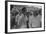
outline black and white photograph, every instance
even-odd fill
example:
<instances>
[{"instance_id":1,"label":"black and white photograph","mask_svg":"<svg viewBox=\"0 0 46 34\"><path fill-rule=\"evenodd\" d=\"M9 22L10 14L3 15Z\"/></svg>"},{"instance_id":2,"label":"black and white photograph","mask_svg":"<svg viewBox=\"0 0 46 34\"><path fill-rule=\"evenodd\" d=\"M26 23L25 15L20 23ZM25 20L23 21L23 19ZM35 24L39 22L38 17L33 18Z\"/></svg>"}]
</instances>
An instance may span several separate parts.
<instances>
[{"instance_id":1,"label":"black and white photograph","mask_svg":"<svg viewBox=\"0 0 46 34\"><path fill-rule=\"evenodd\" d=\"M30 3L18 2L8 2L7 5L8 3L7 8L7 15L8 13L7 24L8 32L17 32L30 31L35 31L44 30L44 4L36 3Z\"/></svg>"},{"instance_id":2,"label":"black and white photograph","mask_svg":"<svg viewBox=\"0 0 46 34\"><path fill-rule=\"evenodd\" d=\"M41 22L42 13L41 15L42 11L42 10L41 6L40 8L33 6L20 5L10 5L11 9L10 7L11 11L10 9L10 21L11 19L10 23L11 29L15 29L28 28L41 28L42 20Z\"/></svg>"}]
</instances>

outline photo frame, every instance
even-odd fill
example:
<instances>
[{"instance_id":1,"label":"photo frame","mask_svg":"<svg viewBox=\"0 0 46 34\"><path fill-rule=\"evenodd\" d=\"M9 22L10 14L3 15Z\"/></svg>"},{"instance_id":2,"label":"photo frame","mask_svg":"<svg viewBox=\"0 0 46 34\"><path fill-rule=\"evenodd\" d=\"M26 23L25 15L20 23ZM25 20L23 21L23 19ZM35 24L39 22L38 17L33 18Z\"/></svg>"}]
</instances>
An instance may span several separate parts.
<instances>
[{"instance_id":1,"label":"photo frame","mask_svg":"<svg viewBox=\"0 0 46 34\"><path fill-rule=\"evenodd\" d=\"M45 31L45 3L42 3L42 2L27 2L27 1L5 1L5 33L7 33L7 32L13 32L13 33L24 33L24 32L41 32L41 31ZM21 23L20 23L21 25L17 25L19 23L18 21L17 22L15 22L16 20L17 15L21 15L20 17L22 16L23 17L22 15L24 14L25 15L27 16L23 18L21 18L24 19L24 21L22 19L23 23L20 21ZM22 10L23 7L25 8L26 7L26 12L22 12L23 10ZM22 26L23 24L24 23L25 25L24 26ZM26 18L26 22L24 22ZM20 26L22 26L21 28ZM41 14L40 11L41 11ZM24 10L25 11L25 9ZM32 11L30 12L30 11ZM37 11L35 12L35 11ZM15 13L17 13L15 14ZM18 14L16 15L16 14ZM30 23L32 23L30 24ZM18 18L19 18L19 17ZM19 19L18 19L19 20ZM40 22L39 22L40 21ZM37 22L38 22L38 23ZM26 24L25 24L26 23ZM37 24L37 25L36 25Z\"/></svg>"}]
</instances>

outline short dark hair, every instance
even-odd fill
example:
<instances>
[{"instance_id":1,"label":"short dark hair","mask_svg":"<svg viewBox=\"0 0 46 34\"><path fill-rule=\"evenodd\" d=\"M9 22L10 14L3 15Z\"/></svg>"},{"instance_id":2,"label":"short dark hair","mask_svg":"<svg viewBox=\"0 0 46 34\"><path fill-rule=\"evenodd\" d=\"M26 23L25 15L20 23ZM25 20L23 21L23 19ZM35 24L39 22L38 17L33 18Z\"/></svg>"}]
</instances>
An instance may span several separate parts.
<instances>
[{"instance_id":1,"label":"short dark hair","mask_svg":"<svg viewBox=\"0 0 46 34\"><path fill-rule=\"evenodd\" d=\"M22 13L25 13L27 9L25 8L27 7L23 7L22 9Z\"/></svg>"}]
</instances>

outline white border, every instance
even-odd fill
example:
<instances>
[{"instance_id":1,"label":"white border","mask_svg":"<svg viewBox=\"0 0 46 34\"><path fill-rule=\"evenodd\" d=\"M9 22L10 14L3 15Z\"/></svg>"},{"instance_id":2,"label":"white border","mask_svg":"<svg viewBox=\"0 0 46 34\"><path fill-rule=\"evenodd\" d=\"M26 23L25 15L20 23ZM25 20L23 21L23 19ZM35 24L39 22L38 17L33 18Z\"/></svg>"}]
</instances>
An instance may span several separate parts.
<instances>
[{"instance_id":1,"label":"white border","mask_svg":"<svg viewBox=\"0 0 46 34\"><path fill-rule=\"evenodd\" d=\"M8 29L8 32L16 32L27 31L33 31L40 30L44 30L44 4L38 4L28 3L24 3L12 2L8 2L8 27L7 25ZM10 7L11 3L13 5L25 5L32 6L36 6L37 7L42 6L42 28L36 28L24 29L10 29Z\"/></svg>"}]
</instances>

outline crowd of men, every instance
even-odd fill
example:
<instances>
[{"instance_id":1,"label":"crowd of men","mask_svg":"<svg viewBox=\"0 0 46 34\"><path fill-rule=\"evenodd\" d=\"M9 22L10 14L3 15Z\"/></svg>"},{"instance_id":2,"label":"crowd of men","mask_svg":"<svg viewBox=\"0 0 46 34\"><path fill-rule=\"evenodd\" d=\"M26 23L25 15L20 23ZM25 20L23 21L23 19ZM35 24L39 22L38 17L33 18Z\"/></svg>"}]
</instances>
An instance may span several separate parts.
<instances>
[{"instance_id":1,"label":"crowd of men","mask_svg":"<svg viewBox=\"0 0 46 34\"><path fill-rule=\"evenodd\" d=\"M31 27L37 27L37 25L36 26L34 24L36 20L35 20L35 17L37 19L37 15L39 19L39 16L38 15L40 15L40 19L39 20L41 19L41 14L42 12L41 11L42 9L41 8L40 9L36 7L34 8L31 7L32 9L29 8L29 7L25 7L25 6L19 7L19 8L15 6L15 7L12 8L12 10L11 10L11 30L12 28L19 29L19 28L31 28ZM40 24L41 24L41 21L40 21L40 24L38 25L38 27L41 27L41 25ZM35 20L34 23L32 23L33 22L33 20ZM29 19L32 18L33 20ZM32 21L32 22L29 21ZM36 9L38 9L36 10ZM36 8L36 9L35 8ZM30 10L29 10L30 9ZM31 17L30 17L31 16ZM32 16L33 16L33 17ZM34 19L33 18L34 18Z\"/></svg>"}]
</instances>

